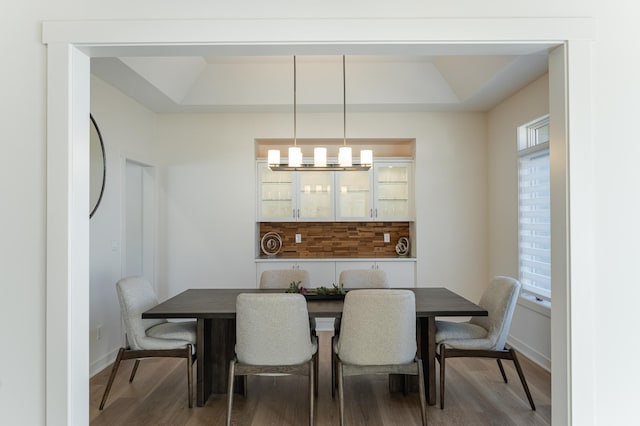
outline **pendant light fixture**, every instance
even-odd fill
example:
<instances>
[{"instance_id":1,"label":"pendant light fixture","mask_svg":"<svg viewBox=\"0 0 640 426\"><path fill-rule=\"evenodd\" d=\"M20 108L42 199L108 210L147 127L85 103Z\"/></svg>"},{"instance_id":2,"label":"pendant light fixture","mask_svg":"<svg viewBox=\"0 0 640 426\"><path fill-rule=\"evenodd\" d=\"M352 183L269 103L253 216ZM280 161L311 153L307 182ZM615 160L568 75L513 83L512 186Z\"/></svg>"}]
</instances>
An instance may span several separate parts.
<instances>
[{"instance_id":1,"label":"pendant light fixture","mask_svg":"<svg viewBox=\"0 0 640 426\"><path fill-rule=\"evenodd\" d=\"M294 73L294 146L288 148L288 164L284 165L280 164L280 150L268 150L268 166L271 170L278 171L356 171L367 170L372 166L373 158L372 150L360 150L360 164L354 165L352 161L352 149L346 143L346 74L345 57L343 54L342 59L343 95L343 146L339 147L338 160L338 164L328 164L327 159L327 147L318 147L314 148L314 160L313 164L303 164L303 159L301 148L297 146L297 113L296 56L293 57Z\"/></svg>"}]
</instances>

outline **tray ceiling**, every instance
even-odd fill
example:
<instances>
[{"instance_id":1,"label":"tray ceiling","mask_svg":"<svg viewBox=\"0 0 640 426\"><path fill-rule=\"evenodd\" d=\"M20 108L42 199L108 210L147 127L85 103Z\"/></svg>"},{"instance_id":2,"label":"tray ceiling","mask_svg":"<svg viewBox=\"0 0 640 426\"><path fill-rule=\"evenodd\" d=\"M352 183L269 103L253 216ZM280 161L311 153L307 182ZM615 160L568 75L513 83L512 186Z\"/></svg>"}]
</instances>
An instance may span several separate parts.
<instances>
[{"instance_id":1,"label":"tray ceiling","mask_svg":"<svg viewBox=\"0 0 640 426\"><path fill-rule=\"evenodd\" d=\"M435 46L410 54L347 54L346 59L346 102L348 111L485 111L547 72L547 45L507 45L483 46L454 45L450 46ZM91 72L155 112L278 112L293 111L293 57L289 55L221 55L214 51L203 51L201 56L180 55L152 56L158 52L136 50L129 56L91 58ZM342 56L326 54L297 54L297 107L300 112L326 112L343 111Z\"/></svg>"}]
</instances>

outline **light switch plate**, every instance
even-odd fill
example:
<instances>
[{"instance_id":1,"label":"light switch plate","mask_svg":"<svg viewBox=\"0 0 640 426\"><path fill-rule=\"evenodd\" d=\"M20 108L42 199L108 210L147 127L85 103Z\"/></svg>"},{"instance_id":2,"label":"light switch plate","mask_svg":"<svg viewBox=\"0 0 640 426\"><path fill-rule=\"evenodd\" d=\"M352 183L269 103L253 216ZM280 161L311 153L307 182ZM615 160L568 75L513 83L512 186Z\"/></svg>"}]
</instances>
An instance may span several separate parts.
<instances>
[{"instance_id":1,"label":"light switch plate","mask_svg":"<svg viewBox=\"0 0 640 426\"><path fill-rule=\"evenodd\" d=\"M384 233L384 243L390 243L390 233Z\"/></svg>"},{"instance_id":2,"label":"light switch plate","mask_svg":"<svg viewBox=\"0 0 640 426\"><path fill-rule=\"evenodd\" d=\"M295 242L297 243L301 243L301 234L295 234Z\"/></svg>"}]
</instances>

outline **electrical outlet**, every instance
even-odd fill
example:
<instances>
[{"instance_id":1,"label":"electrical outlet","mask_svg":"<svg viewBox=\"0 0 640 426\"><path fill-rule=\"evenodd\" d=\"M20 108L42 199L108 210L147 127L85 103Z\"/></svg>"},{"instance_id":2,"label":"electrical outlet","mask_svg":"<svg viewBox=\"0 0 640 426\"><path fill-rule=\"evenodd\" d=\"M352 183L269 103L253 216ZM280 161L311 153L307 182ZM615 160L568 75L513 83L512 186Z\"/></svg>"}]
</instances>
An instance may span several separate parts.
<instances>
[{"instance_id":1,"label":"electrical outlet","mask_svg":"<svg viewBox=\"0 0 640 426\"><path fill-rule=\"evenodd\" d=\"M297 243L301 243L301 234L295 234L295 242Z\"/></svg>"},{"instance_id":2,"label":"electrical outlet","mask_svg":"<svg viewBox=\"0 0 640 426\"><path fill-rule=\"evenodd\" d=\"M390 233L384 233L384 243L390 243Z\"/></svg>"},{"instance_id":3,"label":"electrical outlet","mask_svg":"<svg viewBox=\"0 0 640 426\"><path fill-rule=\"evenodd\" d=\"M100 325L96 327L96 339L97 341L101 340L102 334L102 326Z\"/></svg>"}]
</instances>

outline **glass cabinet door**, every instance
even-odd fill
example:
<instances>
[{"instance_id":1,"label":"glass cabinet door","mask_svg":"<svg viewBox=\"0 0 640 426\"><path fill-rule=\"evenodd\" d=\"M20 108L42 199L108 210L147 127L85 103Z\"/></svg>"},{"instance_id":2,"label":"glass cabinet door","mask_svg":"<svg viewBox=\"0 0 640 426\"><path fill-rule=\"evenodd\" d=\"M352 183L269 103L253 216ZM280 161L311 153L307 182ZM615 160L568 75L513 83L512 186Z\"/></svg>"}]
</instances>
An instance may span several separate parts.
<instances>
[{"instance_id":1,"label":"glass cabinet door","mask_svg":"<svg viewBox=\"0 0 640 426\"><path fill-rule=\"evenodd\" d=\"M345 171L336 173L337 207L336 216L336 220L350 221L367 220L372 220L373 211L371 201L371 175L369 171Z\"/></svg>"},{"instance_id":2,"label":"glass cabinet door","mask_svg":"<svg viewBox=\"0 0 640 426\"><path fill-rule=\"evenodd\" d=\"M333 203L332 172L324 171L309 171L307 172L298 172L298 206L296 213L298 220L309 220L314 221L333 220Z\"/></svg>"},{"instance_id":3,"label":"glass cabinet door","mask_svg":"<svg viewBox=\"0 0 640 426\"><path fill-rule=\"evenodd\" d=\"M271 171L265 163L259 165L260 186L259 195L259 215L261 220L285 220L290 221L295 220L295 206L293 184L293 172L277 171Z\"/></svg>"},{"instance_id":4,"label":"glass cabinet door","mask_svg":"<svg viewBox=\"0 0 640 426\"><path fill-rule=\"evenodd\" d=\"M411 163L399 163L395 164L389 163L380 163L375 165L375 200L374 215L376 220L412 220L411 191Z\"/></svg>"}]
</instances>

